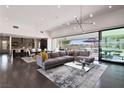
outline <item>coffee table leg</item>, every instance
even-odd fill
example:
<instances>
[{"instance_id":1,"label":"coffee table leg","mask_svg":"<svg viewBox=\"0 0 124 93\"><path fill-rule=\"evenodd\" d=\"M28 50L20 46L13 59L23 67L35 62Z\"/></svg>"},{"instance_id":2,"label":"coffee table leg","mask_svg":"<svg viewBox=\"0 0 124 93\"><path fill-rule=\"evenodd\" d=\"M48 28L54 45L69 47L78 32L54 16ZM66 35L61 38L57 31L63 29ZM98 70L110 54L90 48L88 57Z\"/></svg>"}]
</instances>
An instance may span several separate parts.
<instances>
[{"instance_id":1,"label":"coffee table leg","mask_svg":"<svg viewBox=\"0 0 124 93\"><path fill-rule=\"evenodd\" d=\"M85 65L85 63L82 63L82 69L84 69Z\"/></svg>"}]
</instances>

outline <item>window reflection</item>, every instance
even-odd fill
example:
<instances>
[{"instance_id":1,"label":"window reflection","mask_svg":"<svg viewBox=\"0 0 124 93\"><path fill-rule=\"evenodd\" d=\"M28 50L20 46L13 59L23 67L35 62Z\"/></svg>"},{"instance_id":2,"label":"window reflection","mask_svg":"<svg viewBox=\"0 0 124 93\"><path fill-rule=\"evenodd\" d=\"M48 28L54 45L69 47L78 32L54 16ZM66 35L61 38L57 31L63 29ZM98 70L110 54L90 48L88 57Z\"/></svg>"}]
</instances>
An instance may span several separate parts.
<instances>
[{"instance_id":1,"label":"window reflection","mask_svg":"<svg viewBox=\"0 0 124 93\"><path fill-rule=\"evenodd\" d=\"M8 65L8 56L6 55L2 55L1 58L1 68L4 70L6 70Z\"/></svg>"}]
</instances>

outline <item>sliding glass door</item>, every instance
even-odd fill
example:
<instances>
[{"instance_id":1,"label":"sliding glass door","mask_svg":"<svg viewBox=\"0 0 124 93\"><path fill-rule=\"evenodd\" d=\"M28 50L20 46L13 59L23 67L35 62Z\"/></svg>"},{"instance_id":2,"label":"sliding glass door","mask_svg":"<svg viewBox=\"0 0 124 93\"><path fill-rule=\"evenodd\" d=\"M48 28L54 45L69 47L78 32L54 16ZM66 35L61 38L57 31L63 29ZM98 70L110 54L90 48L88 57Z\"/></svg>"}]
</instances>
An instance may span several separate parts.
<instances>
[{"instance_id":1,"label":"sliding glass door","mask_svg":"<svg viewBox=\"0 0 124 93\"><path fill-rule=\"evenodd\" d=\"M101 33L100 40L101 38L100 43L100 51L101 49L100 54L100 59L102 60L115 62L119 62L124 63L124 28L120 28L116 29L103 31Z\"/></svg>"},{"instance_id":2,"label":"sliding glass door","mask_svg":"<svg viewBox=\"0 0 124 93\"><path fill-rule=\"evenodd\" d=\"M95 60L98 60L99 47L97 46L99 46L98 33L99 32L95 32L93 33L89 33L80 35L70 36L65 37L61 38L58 38L54 40L54 44L53 44L55 48L53 49L56 50L56 49L59 50L57 49L62 50L72 50L79 51L77 50L84 51L85 50L90 51L91 55L91 56L95 57Z\"/></svg>"},{"instance_id":3,"label":"sliding glass door","mask_svg":"<svg viewBox=\"0 0 124 93\"><path fill-rule=\"evenodd\" d=\"M87 50L91 52L92 52L92 56L95 57L95 58L97 61L99 56L99 60L105 61L116 62L124 63L124 28L120 27L122 28L117 28L105 30L99 32L83 34L81 35L70 36L61 38L57 38L56 40L56 44L53 45L56 45L55 48L57 47L58 49L65 50Z\"/></svg>"}]
</instances>

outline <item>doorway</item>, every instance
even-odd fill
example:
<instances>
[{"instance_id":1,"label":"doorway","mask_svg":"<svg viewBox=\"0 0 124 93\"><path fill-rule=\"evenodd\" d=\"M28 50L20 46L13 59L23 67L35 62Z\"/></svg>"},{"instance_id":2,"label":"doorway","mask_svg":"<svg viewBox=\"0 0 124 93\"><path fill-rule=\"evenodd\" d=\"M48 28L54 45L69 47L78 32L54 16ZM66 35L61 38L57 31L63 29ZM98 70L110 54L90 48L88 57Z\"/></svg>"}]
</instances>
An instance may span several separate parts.
<instances>
[{"instance_id":1,"label":"doorway","mask_svg":"<svg viewBox=\"0 0 124 93\"><path fill-rule=\"evenodd\" d=\"M9 37L5 37L1 36L3 37L0 36L0 52L1 54L8 53L9 53Z\"/></svg>"}]
</instances>

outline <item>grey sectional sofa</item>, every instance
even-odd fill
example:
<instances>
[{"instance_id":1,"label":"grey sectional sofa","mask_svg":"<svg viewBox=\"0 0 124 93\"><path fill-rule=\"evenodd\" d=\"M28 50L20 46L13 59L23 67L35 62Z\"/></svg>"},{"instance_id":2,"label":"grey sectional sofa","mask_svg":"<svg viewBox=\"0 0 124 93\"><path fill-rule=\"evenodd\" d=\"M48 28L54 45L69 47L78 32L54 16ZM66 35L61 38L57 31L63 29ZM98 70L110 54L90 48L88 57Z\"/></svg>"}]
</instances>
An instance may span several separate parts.
<instances>
[{"instance_id":1,"label":"grey sectional sofa","mask_svg":"<svg viewBox=\"0 0 124 93\"><path fill-rule=\"evenodd\" d=\"M91 63L93 62L95 58L91 57L90 56L90 51L80 51L76 53L74 54L76 54L75 59L75 61L82 60L86 59L85 60L86 62Z\"/></svg>"},{"instance_id":2,"label":"grey sectional sofa","mask_svg":"<svg viewBox=\"0 0 124 93\"><path fill-rule=\"evenodd\" d=\"M83 60L85 57L86 62L92 63L94 60L94 58L93 57L89 57L90 53L89 51L84 51L86 52L82 51L77 51L73 52L59 52L51 53L53 52L49 53L48 54L48 61L47 59L44 63L43 61L44 67L45 70L61 65L62 65L68 62L73 62L74 61Z\"/></svg>"},{"instance_id":3,"label":"grey sectional sofa","mask_svg":"<svg viewBox=\"0 0 124 93\"><path fill-rule=\"evenodd\" d=\"M74 61L74 57L72 56L67 55L67 53L65 52L57 52L53 53L48 53L48 61L47 59L44 63L44 66L45 70L46 70L53 67L57 66L62 65L65 63Z\"/></svg>"}]
</instances>

